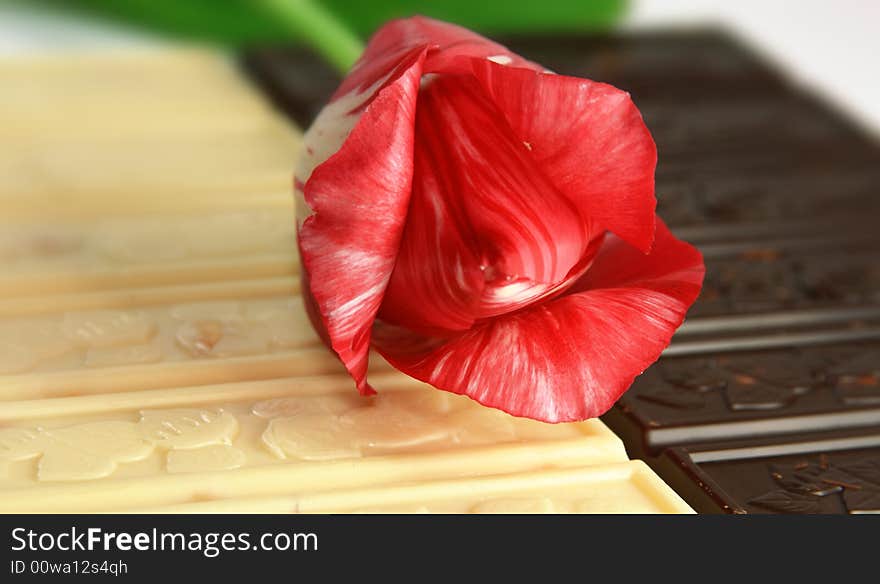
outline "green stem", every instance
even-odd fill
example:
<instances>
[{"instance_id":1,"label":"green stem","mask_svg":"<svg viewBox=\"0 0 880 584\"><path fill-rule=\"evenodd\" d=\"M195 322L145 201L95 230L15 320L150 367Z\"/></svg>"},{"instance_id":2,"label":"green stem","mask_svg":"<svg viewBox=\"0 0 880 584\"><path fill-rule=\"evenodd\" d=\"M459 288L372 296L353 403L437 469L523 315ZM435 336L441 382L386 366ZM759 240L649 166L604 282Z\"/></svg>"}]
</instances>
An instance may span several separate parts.
<instances>
[{"instance_id":1,"label":"green stem","mask_svg":"<svg viewBox=\"0 0 880 584\"><path fill-rule=\"evenodd\" d=\"M362 41L328 10L313 0L262 0L263 4L274 13L289 30L307 43L343 74L348 71L363 51L364 47Z\"/></svg>"}]
</instances>

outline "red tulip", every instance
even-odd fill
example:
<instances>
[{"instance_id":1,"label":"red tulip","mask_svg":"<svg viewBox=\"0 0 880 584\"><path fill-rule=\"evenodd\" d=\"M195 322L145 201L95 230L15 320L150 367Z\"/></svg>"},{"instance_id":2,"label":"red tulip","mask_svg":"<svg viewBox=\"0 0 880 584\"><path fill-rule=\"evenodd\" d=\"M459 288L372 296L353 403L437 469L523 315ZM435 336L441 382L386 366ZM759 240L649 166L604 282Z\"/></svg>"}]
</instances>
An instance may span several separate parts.
<instances>
[{"instance_id":1,"label":"red tulip","mask_svg":"<svg viewBox=\"0 0 880 584\"><path fill-rule=\"evenodd\" d=\"M363 55L305 136L305 153L296 171L304 297L315 327L345 365L363 395L374 392L366 380L370 344L395 367L442 390L458 393L509 413L552 422L579 420L603 414L668 344L700 290L704 269L700 252L674 237L655 215L654 178L657 148L628 94L606 84L554 74L461 27L418 17L390 22L375 34Z\"/></svg>"}]
</instances>

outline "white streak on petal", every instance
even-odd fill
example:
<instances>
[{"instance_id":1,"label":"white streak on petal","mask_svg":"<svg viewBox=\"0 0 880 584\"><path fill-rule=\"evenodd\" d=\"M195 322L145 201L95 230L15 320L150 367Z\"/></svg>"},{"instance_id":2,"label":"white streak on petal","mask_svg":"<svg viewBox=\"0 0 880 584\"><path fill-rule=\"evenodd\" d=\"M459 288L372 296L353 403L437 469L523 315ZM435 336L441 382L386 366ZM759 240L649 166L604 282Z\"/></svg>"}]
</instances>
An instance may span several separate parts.
<instances>
[{"instance_id":1,"label":"white streak on petal","mask_svg":"<svg viewBox=\"0 0 880 584\"><path fill-rule=\"evenodd\" d=\"M488 60L501 65L507 65L511 64L513 60L510 56L506 55L496 55L487 57Z\"/></svg>"},{"instance_id":2,"label":"white streak on petal","mask_svg":"<svg viewBox=\"0 0 880 584\"><path fill-rule=\"evenodd\" d=\"M303 185L307 182L315 168L327 160L340 149L360 119L362 112L359 108L386 83L392 72L377 81L363 92L353 92L335 99L324 107L303 137L303 148L297 162L295 173L296 180ZM298 224L301 228L303 221L314 212L307 204L300 188L295 188L296 211Z\"/></svg>"},{"instance_id":3,"label":"white streak on petal","mask_svg":"<svg viewBox=\"0 0 880 584\"><path fill-rule=\"evenodd\" d=\"M330 310L327 314L327 318L337 320L344 322L350 319L363 309L363 305L372 300L384 290L386 282L383 281L368 289L344 303L337 306Z\"/></svg>"}]
</instances>

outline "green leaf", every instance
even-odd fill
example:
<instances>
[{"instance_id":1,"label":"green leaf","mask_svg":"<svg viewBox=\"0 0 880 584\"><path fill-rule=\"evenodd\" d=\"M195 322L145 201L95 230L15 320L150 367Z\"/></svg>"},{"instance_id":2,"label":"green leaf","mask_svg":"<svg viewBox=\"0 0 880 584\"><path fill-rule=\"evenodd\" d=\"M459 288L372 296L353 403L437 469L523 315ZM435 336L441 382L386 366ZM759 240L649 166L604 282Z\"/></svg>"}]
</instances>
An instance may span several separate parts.
<instances>
[{"instance_id":1,"label":"green leaf","mask_svg":"<svg viewBox=\"0 0 880 584\"><path fill-rule=\"evenodd\" d=\"M514 2L506 0L380 0L369 2L353 2L349 0L323 0L324 4L349 24L353 30L365 36L370 34L388 19L419 14L459 24L488 34L594 30L608 28L618 22L625 12L627 5L626 0L539 0L532 2Z\"/></svg>"}]
</instances>

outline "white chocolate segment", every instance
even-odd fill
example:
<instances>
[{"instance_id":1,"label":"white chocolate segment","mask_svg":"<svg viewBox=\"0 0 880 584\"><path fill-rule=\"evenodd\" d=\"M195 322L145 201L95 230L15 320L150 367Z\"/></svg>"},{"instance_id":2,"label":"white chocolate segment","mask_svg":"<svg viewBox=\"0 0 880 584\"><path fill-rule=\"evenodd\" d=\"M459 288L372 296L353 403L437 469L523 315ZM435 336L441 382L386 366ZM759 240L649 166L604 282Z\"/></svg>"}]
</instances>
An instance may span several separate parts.
<instances>
[{"instance_id":1,"label":"white chocolate segment","mask_svg":"<svg viewBox=\"0 0 880 584\"><path fill-rule=\"evenodd\" d=\"M87 352L86 370L72 369L3 377L0 386L0 419L5 418L11 402L6 400L17 400L18 407L40 401L88 398L98 403L112 404L119 400L106 398L108 394L123 396L145 392L160 394L168 388L190 386L194 396L204 387L212 384L320 376L345 375L342 365L323 345L310 348L275 352L265 355L217 359L204 358L166 362L159 364L155 362L103 367L98 371L89 366L88 357L94 350ZM375 357L374 375L391 367ZM139 346L135 350L149 353L149 347ZM127 348L114 350L129 353L125 357L132 357Z\"/></svg>"},{"instance_id":2,"label":"white chocolate segment","mask_svg":"<svg viewBox=\"0 0 880 584\"><path fill-rule=\"evenodd\" d=\"M195 282L290 276L298 272L293 204L286 209L264 209L216 212L207 214L161 217L104 219L99 221L22 223L0 224L0 260L4 268L0 278L0 297L90 292L104 289L144 287Z\"/></svg>"},{"instance_id":3,"label":"white chocolate segment","mask_svg":"<svg viewBox=\"0 0 880 584\"><path fill-rule=\"evenodd\" d=\"M217 300L284 297L293 298L299 291L299 277L278 277L261 279L172 285L124 290L109 290L68 294L53 294L0 299L0 321L7 322L19 316L46 315L102 309L138 309L152 306Z\"/></svg>"},{"instance_id":4,"label":"white chocolate segment","mask_svg":"<svg viewBox=\"0 0 880 584\"><path fill-rule=\"evenodd\" d=\"M122 511L138 507L184 504L195 501L271 497L407 482L608 463L627 460L621 441L597 419L581 423L549 425L510 416L484 407L466 397L444 393L399 374L385 374L395 382L383 385L383 376L377 376L378 397L361 398L344 377L231 384L227 387L193 388L101 396L112 404L103 408L85 398L68 398L64 405L41 399L26 409L12 401L4 411L0 440L0 512L53 512ZM474 439L462 434L457 421L462 414L468 414ZM180 408L169 402L169 393L188 403ZM129 401L116 405L111 402L118 396ZM74 405L84 399L83 409Z\"/></svg>"},{"instance_id":5,"label":"white chocolate segment","mask_svg":"<svg viewBox=\"0 0 880 584\"><path fill-rule=\"evenodd\" d=\"M286 208L292 216L291 180L293 164L300 146L301 136L242 77L234 63L213 53L192 51L156 51L133 55L99 55L0 59L0 76L4 89L0 98L0 146L7 146L0 161L0 202L5 218L29 218L36 223L52 218L86 218L195 210Z\"/></svg>"},{"instance_id":6,"label":"white chocolate segment","mask_svg":"<svg viewBox=\"0 0 880 584\"><path fill-rule=\"evenodd\" d=\"M221 500L133 510L134 512L155 513L452 513L558 514L579 513L693 514L693 510L642 461L629 461L560 470L543 470L496 476L471 478L330 492L296 496Z\"/></svg>"},{"instance_id":7,"label":"white chocolate segment","mask_svg":"<svg viewBox=\"0 0 880 584\"><path fill-rule=\"evenodd\" d=\"M44 220L80 222L102 217L160 215L172 216L183 213L228 211L232 212L258 208L277 209L279 213L288 211L290 204L290 175L275 172L251 177L231 177L225 181L216 183L208 178L182 182L166 186L133 185L108 188L104 190L91 190L86 185L46 186L40 192L19 194L21 190L10 183L0 187L0 205L3 209L3 221L16 220L28 226ZM0 177L4 176L0 169Z\"/></svg>"},{"instance_id":8,"label":"white chocolate segment","mask_svg":"<svg viewBox=\"0 0 880 584\"><path fill-rule=\"evenodd\" d=\"M0 319L0 343L4 357L0 362L0 379L8 382L0 387L0 400L25 397L32 391L43 397L69 392L77 387L76 383L94 376L90 371L106 369L115 380L114 392L150 387L149 380L154 380L153 387L168 387L162 376L165 369L184 373L168 380L174 385L199 385L217 379L208 363L231 360L246 374L249 363L271 361L273 355L285 354L284 360L274 359L281 366L275 374L256 367L253 379L288 376L297 372L296 363L303 364L302 374L342 371L337 360L325 349L312 363L297 357L298 352L304 351L313 358L320 342L309 322L299 297L283 295L229 300L211 300L165 304L135 308L109 308ZM149 365L145 371L148 379L140 379L126 368ZM190 363L189 376L177 365ZM228 380L243 379L239 375Z\"/></svg>"}]
</instances>

